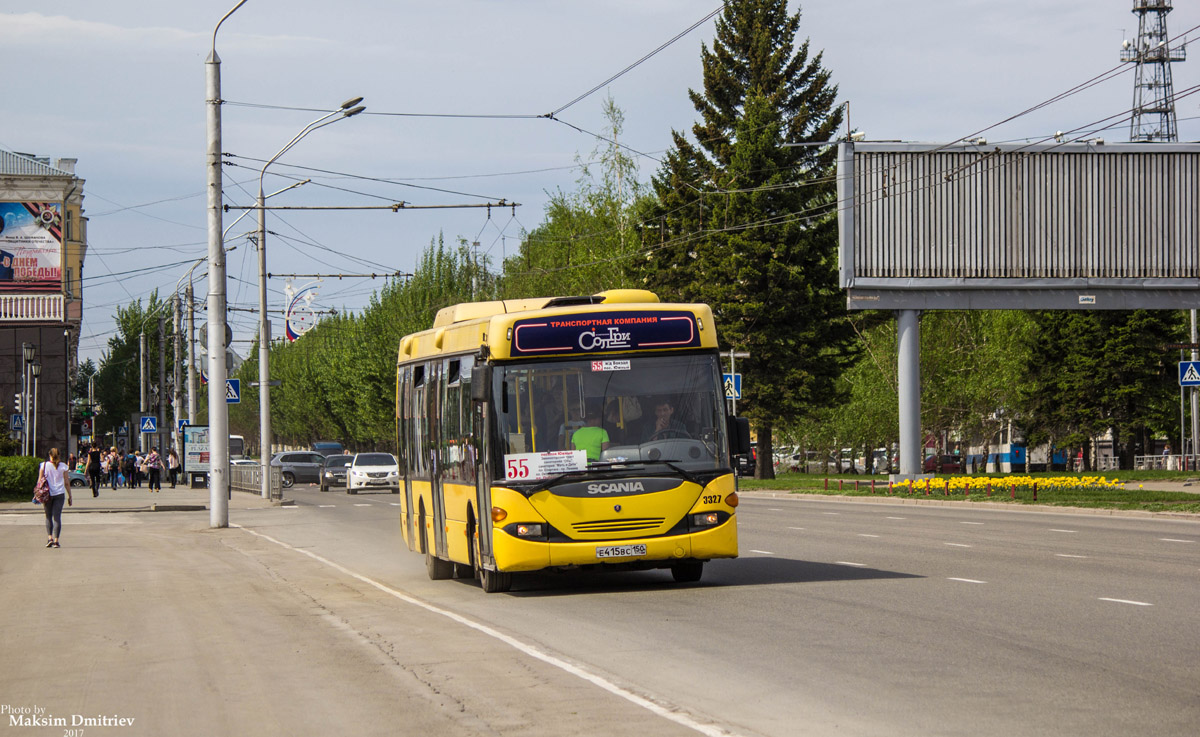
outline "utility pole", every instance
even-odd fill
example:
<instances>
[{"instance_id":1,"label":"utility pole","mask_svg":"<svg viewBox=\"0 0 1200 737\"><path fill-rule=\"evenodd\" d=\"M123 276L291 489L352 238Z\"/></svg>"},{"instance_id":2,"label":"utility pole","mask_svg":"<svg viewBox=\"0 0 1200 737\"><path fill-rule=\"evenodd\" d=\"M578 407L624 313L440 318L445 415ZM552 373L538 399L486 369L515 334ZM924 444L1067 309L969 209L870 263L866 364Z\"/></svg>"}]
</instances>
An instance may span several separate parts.
<instances>
[{"instance_id":1,"label":"utility pole","mask_svg":"<svg viewBox=\"0 0 1200 737\"><path fill-rule=\"evenodd\" d=\"M165 358L166 352L165 329L165 316L160 315L158 319L159 351L159 381L157 394L158 420L158 430L155 443L161 455L165 455L166 450L163 440L166 430L165 424L166 416L167 390L165 376Z\"/></svg>"},{"instance_id":2,"label":"utility pole","mask_svg":"<svg viewBox=\"0 0 1200 737\"><path fill-rule=\"evenodd\" d=\"M196 375L195 326L195 316L193 287L190 280L186 290L187 312L187 357L188 375L187 386L188 418L189 424L195 424L197 418ZM178 449L182 455L182 445Z\"/></svg>"},{"instance_id":3,"label":"utility pole","mask_svg":"<svg viewBox=\"0 0 1200 737\"><path fill-rule=\"evenodd\" d=\"M182 395L180 364L181 360L181 316L180 299L177 292L174 297L173 312L173 328L174 332L173 351L173 362L172 425L171 434L172 440L171 447L175 448L178 452L181 448L178 429L181 413Z\"/></svg>"},{"instance_id":4,"label":"utility pole","mask_svg":"<svg viewBox=\"0 0 1200 737\"><path fill-rule=\"evenodd\" d=\"M139 334L139 389L140 393L139 404L139 415L144 415L147 411L148 403L147 398L146 375L146 337L143 329ZM139 420L138 431L138 447L141 452L145 453L145 436L141 431Z\"/></svg>"},{"instance_id":5,"label":"utility pole","mask_svg":"<svg viewBox=\"0 0 1200 737\"><path fill-rule=\"evenodd\" d=\"M206 166L207 184L208 282L209 288L207 322L209 382L208 389L208 404L210 452L210 528L228 528L228 504L230 495L228 409L225 399L226 385L225 342L227 301L226 269L222 233L222 155L220 60L215 48L216 38L221 24L247 0L240 0L236 6L223 16L214 29L211 52L206 62L206 120L207 142Z\"/></svg>"}]
</instances>

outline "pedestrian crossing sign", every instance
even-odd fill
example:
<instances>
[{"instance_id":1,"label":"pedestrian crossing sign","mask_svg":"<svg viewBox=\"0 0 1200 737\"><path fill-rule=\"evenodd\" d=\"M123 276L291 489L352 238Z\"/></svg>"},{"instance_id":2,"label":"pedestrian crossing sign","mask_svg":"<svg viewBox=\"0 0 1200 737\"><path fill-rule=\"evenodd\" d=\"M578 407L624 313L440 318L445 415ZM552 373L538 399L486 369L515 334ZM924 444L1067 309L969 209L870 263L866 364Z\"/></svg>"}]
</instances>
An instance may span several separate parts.
<instances>
[{"instance_id":1,"label":"pedestrian crossing sign","mask_svg":"<svg viewBox=\"0 0 1200 737\"><path fill-rule=\"evenodd\" d=\"M240 379L226 379L226 400L227 404L240 403Z\"/></svg>"},{"instance_id":2,"label":"pedestrian crossing sign","mask_svg":"<svg viewBox=\"0 0 1200 737\"><path fill-rule=\"evenodd\" d=\"M1179 385L1183 387L1190 386L1200 386L1200 361L1183 361L1179 363Z\"/></svg>"},{"instance_id":3,"label":"pedestrian crossing sign","mask_svg":"<svg viewBox=\"0 0 1200 737\"><path fill-rule=\"evenodd\" d=\"M140 432L145 433L157 433L157 422L155 416L142 416L140 423Z\"/></svg>"}]
</instances>

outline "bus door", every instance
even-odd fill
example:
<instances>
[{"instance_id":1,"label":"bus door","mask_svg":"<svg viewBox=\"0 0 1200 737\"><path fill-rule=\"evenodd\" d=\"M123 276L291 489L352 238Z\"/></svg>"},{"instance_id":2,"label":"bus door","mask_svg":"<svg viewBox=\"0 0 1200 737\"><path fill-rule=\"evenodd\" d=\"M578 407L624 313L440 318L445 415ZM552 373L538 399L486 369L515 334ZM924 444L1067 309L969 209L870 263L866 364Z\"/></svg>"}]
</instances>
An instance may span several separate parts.
<instances>
[{"instance_id":1,"label":"bus door","mask_svg":"<svg viewBox=\"0 0 1200 737\"><path fill-rule=\"evenodd\" d=\"M400 369L398 384L400 388L400 400L399 405L397 454L403 465L401 471L403 475L404 495L404 537L410 549L415 549L415 524L412 486L414 450L411 423L414 410L413 406L412 367L406 366Z\"/></svg>"},{"instance_id":2,"label":"bus door","mask_svg":"<svg viewBox=\"0 0 1200 737\"><path fill-rule=\"evenodd\" d=\"M442 402L441 393L444 389L443 361L434 360L426 364L426 380L427 384L425 416L427 420L427 443L425 451L429 469L432 508L429 512L433 518L433 538L429 541L436 556L448 560L447 543L445 531L446 520L440 449L443 442L441 435L441 419Z\"/></svg>"},{"instance_id":3,"label":"bus door","mask_svg":"<svg viewBox=\"0 0 1200 737\"><path fill-rule=\"evenodd\" d=\"M476 526L476 533L479 538L479 550L482 557L487 560L492 560L491 511L492 504L490 495L491 483L490 461L492 445L489 436L488 428L489 404L482 402L472 402L472 431L475 442Z\"/></svg>"}]
</instances>

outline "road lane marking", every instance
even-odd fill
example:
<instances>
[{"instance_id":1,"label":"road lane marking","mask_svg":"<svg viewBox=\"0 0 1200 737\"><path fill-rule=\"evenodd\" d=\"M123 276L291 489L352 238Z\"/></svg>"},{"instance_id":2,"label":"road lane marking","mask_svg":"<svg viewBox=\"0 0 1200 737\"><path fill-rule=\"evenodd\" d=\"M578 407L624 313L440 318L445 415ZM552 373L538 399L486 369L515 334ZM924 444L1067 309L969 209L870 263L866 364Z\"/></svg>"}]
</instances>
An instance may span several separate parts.
<instances>
[{"instance_id":1,"label":"road lane marking","mask_svg":"<svg viewBox=\"0 0 1200 737\"><path fill-rule=\"evenodd\" d=\"M907 518L890 516L885 518L885 519L894 520L904 520Z\"/></svg>"},{"instance_id":2,"label":"road lane marking","mask_svg":"<svg viewBox=\"0 0 1200 737\"><path fill-rule=\"evenodd\" d=\"M337 505L329 504L325 504L321 505L317 505L321 508L335 508L336 506Z\"/></svg>"},{"instance_id":3,"label":"road lane marking","mask_svg":"<svg viewBox=\"0 0 1200 737\"><path fill-rule=\"evenodd\" d=\"M784 511L783 509L779 508L768 508L768 511L780 512Z\"/></svg>"},{"instance_id":4,"label":"road lane marking","mask_svg":"<svg viewBox=\"0 0 1200 737\"><path fill-rule=\"evenodd\" d=\"M1172 542L1185 543L1192 543L1196 541L1192 540L1178 539L1164 538L1159 538L1160 541Z\"/></svg>"},{"instance_id":5,"label":"road lane marking","mask_svg":"<svg viewBox=\"0 0 1200 737\"><path fill-rule=\"evenodd\" d=\"M1133 605L1146 607L1153 606L1151 603L1129 600L1120 599L1104 597L1100 597L1099 600Z\"/></svg>"},{"instance_id":6,"label":"road lane marking","mask_svg":"<svg viewBox=\"0 0 1200 737\"><path fill-rule=\"evenodd\" d=\"M943 544L947 546L966 548L970 548L974 546L966 544L951 543L947 542Z\"/></svg>"},{"instance_id":7,"label":"road lane marking","mask_svg":"<svg viewBox=\"0 0 1200 737\"><path fill-rule=\"evenodd\" d=\"M393 502L390 503L390 506L398 507L403 506L401 503Z\"/></svg>"},{"instance_id":8,"label":"road lane marking","mask_svg":"<svg viewBox=\"0 0 1200 737\"><path fill-rule=\"evenodd\" d=\"M871 534L861 534L861 532L858 536L870 538L877 538L881 537L879 535Z\"/></svg>"},{"instance_id":9,"label":"road lane marking","mask_svg":"<svg viewBox=\"0 0 1200 737\"><path fill-rule=\"evenodd\" d=\"M980 522L973 522L963 521L959 523L965 525L983 525L986 523Z\"/></svg>"},{"instance_id":10,"label":"road lane marking","mask_svg":"<svg viewBox=\"0 0 1200 737\"><path fill-rule=\"evenodd\" d=\"M839 561L834 562L839 565L843 565L853 567L857 567L864 568L868 566L866 564L851 562Z\"/></svg>"},{"instance_id":11,"label":"road lane marking","mask_svg":"<svg viewBox=\"0 0 1200 737\"><path fill-rule=\"evenodd\" d=\"M794 530L798 530L802 531L806 529L807 528L797 527L789 527L786 529Z\"/></svg>"},{"instance_id":12,"label":"road lane marking","mask_svg":"<svg viewBox=\"0 0 1200 737\"><path fill-rule=\"evenodd\" d=\"M230 526L310 558L399 600L451 620L502 642L522 653L564 671L647 710L663 718L710 737L739 737L736 734L710 723L703 722L677 709L662 705L640 695L580 666L569 662L475 620L429 603L367 577L308 550L302 549L232 522Z\"/></svg>"},{"instance_id":13,"label":"road lane marking","mask_svg":"<svg viewBox=\"0 0 1200 737\"><path fill-rule=\"evenodd\" d=\"M1063 554L1054 554L1058 557L1078 559L1086 559L1088 556L1081 555Z\"/></svg>"},{"instance_id":14,"label":"road lane marking","mask_svg":"<svg viewBox=\"0 0 1200 737\"><path fill-rule=\"evenodd\" d=\"M840 513L834 512L824 512L821 514L826 515L835 516L840 515Z\"/></svg>"},{"instance_id":15,"label":"road lane marking","mask_svg":"<svg viewBox=\"0 0 1200 737\"><path fill-rule=\"evenodd\" d=\"M1073 534L1077 532L1075 530L1059 529L1051 529L1048 531L1054 532L1065 533L1069 533Z\"/></svg>"},{"instance_id":16,"label":"road lane marking","mask_svg":"<svg viewBox=\"0 0 1200 737\"><path fill-rule=\"evenodd\" d=\"M751 549L749 552L761 554L766 555L774 555L774 552L759 550Z\"/></svg>"},{"instance_id":17,"label":"road lane marking","mask_svg":"<svg viewBox=\"0 0 1200 737\"><path fill-rule=\"evenodd\" d=\"M373 505L370 503L355 503L354 506L359 507L368 507Z\"/></svg>"},{"instance_id":18,"label":"road lane marking","mask_svg":"<svg viewBox=\"0 0 1200 737\"><path fill-rule=\"evenodd\" d=\"M968 583L979 584L986 584L986 581L977 580L964 578L948 577L948 580Z\"/></svg>"}]
</instances>

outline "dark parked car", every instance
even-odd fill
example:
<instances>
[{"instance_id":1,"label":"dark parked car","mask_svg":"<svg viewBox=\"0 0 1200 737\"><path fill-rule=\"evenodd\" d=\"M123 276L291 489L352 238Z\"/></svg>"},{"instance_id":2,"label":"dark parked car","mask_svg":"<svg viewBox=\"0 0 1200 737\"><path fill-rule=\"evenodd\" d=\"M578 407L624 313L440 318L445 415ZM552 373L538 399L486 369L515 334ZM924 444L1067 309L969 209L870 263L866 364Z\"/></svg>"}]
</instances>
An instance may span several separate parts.
<instances>
[{"instance_id":1,"label":"dark parked car","mask_svg":"<svg viewBox=\"0 0 1200 737\"><path fill-rule=\"evenodd\" d=\"M741 454L734 456L735 468L738 475L743 476L753 476L755 472L757 453L757 448L752 448L750 453L745 454Z\"/></svg>"},{"instance_id":2,"label":"dark parked car","mask_svg":"<svg viewBox=\"0 0 1200 737\"><path fill-rule=\"evenodd\" d=\"M346 488L347 470L355 456L349 455L332 455L326 457L324 466L319 483L321 492L328 491L332 488Z\"/></svg>"},{"instance_id":3,"label":"dark parked car","mask_svg":"<svg viewBox=\"0 0 1200 737\"><path fill-rule=\"evenodd\" d=\"M271 460L271 465L281 468L282 487L289 488L296 483L319 483L324 465L325 457L319 453L299 451L277 453Z\"/></svg>"},{"instance_id":4,"label":"dark parked car","mask_svg":"<svg viewBox=\"0 0 1200 737\"><path fill-rule=\"evenodd\" d=\"M948 455L940 455L941 464L940 473L963 473L963 460L960 456ZM939 472L938 465L938 456L935 455L925 458L923 468L923 473L934 473Z\"/></svg>"}]
</instances>

